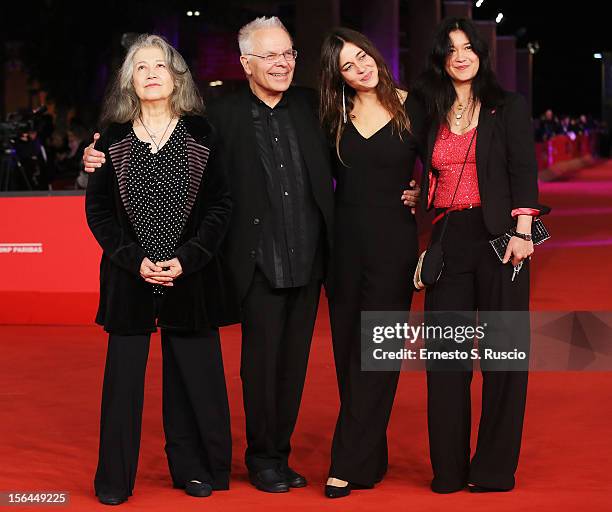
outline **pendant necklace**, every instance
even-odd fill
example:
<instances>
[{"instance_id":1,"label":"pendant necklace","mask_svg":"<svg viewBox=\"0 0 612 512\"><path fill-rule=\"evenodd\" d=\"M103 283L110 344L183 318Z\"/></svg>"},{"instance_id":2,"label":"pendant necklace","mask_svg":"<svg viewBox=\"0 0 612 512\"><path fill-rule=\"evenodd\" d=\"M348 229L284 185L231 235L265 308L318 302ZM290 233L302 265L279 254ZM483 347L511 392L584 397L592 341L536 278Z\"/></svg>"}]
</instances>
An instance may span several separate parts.
<instances>
[{"instance_id":1,"label":"pendant necklace","mask_svg":"<svg viewBox=\"0 0 612 512\"><path fill-rule=\"evenodd\" d=\"M139 120L141 124L151 139L156 148L156 149L155 153L159 151L160 150L160 146L159 144L161 144L174 118L172 116L162 135L158 144L155 139L156 139L157 135L156 134L152 134L147 128L143 121L141 116L139 116Z\"/></svg>"},{"instance_id":2,"label":"pendant necklace","mask_svg":"<svg viewBox=\"0 0 612 512\"><path fill-rule=\"evenodd\" d=\"M469 108L472 102L472 101L471 97L468 101L467 105L465 107L460 103L458 104L456 109L454 112L455 121L454 122L455 126L460 126L461 120L464 114Z\"/></svg>"}]
</instances>

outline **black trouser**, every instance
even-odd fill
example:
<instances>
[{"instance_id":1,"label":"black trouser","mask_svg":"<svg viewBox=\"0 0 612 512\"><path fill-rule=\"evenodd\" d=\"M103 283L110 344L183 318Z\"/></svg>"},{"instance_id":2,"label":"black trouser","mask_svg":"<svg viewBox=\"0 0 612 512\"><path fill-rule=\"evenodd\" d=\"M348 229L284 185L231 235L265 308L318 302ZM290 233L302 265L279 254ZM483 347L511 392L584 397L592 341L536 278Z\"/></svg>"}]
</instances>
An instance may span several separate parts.
<instances>
[{"instance_id":1,"label":"black trouser","mask_svg":"<svg viewBox=\"0 0 612 512\"><path fill-rule=\"evenodd\" d=\"M287 466L290 452L290 439L294 429L299 410L320 294L320 281L316 280L302 287L279 289L273 289L261 271L256 270L250 288L242 305L242 335L241 374L246 422L247 447L245 457L247 468L251 471Z\"/></svg>"},{"instance_id":2,"label":"black trouser","mask_svg":"<svg viewBox=\"0 0 612 512\"><path fill-rule=\"evenodd\" d=\"M188 333L161 329L163 364L163 418L166 443L165 448L174 487L184 487L187 481L194 479L209 483L216 489L228 489L231 463L231 440L229 410L218 330L210 329ZM111 334L109 338L102 397L99 460L94 484L96 493L120 496L131 495L135 481L140 444L145 372L149 349L150 335L136 335L124 336Z\"/></svg>"},{"instance_id":3,"label":"black trouser","mask_svg":"<svg viewBox=\"0 0 612 512\"><path fill-rule=\"evenodd\" d=\"M399 363L394 371L362 371L361 318L362 311L410 311L413 287L411 281L417 257L416 223L406 208L355 207L338 204L336 208L333 262L330 275L331 295L329 302L330 321L340 405L332 443L329 476L369 487L382 480L388 469L387 429L399 379Z\"/></svg>"},{"instance_id":4,"label":"black trouser","mask_svg":"<svg viewBox=\"0 0 612 512\"><path fill-rule=\"evenodd\" d=\"M468 482L491 488L508 490L514 488L514 476L518 463L526 398L528 375L526 371L487 371L483 365L482 413L480 418L477 447L470 463L470 437L471 417L470 386L473 371L428 371L428 417L430 453L434 476L431 489L440 492L450 492L463 488ZM445 266L439 281L426 292L425 309L429 311L527 311L529 307L529 261L525 261L524 266L514 281L511 280L513 268L511 263L502 266L488 241L492 236L487 232L480 207L451 213L443 244ZM434 231L434 235L443 223L439 221Z\"/></svg>"},{"instance_id":5,"label":"black trouser","mask_svg":"<svg viewBox=\"0 0 612 512\"><path fill-rule=\"evenodd\" d=\"M361 363L361 310L380 310L381 308L358 303L354 305L330 303L330 317L332 326L334 357L340 397L340 408L333 436L329 476L348 481L354 484L370 487L381 481L386 473L388 465L387 429L399 379L400 371L362 371Z\"/></svg>"}]
</instances>

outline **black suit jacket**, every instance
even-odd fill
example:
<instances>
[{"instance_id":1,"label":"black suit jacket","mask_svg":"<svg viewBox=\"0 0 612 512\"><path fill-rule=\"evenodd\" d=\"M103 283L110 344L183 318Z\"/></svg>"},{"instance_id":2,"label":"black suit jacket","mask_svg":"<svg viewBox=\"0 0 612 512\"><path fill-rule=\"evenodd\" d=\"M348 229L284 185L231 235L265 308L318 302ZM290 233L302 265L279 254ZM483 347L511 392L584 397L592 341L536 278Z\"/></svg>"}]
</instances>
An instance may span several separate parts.
<instances>
[{"instance_id":1,"label":"black suit jacket","mask_svg":"<svg viewBox=\"0 0 612 512\"><path fill-rule=\"evenodd\" d=\"M538 202L537 164L533 128L529 111L525 100L520 94L507 92L501 104L493 106L481 106L477 130L476 151L476 161L479 190L485 224L489 232L496 237L516 225L510 211L516 208L532 208L540 210L541 215L548 213L550 208ZM434 190L432 176L436 171L431 167L432 155L439 124L432 121L428 132L427 149L422 190L422 203L427 211L433 207Z\"/></svg>"},{"instance_id":2,"label":"black suit jacket","mask_svg":"<svg viewBox=\"0 0 612 512\"><path fill-rule=\"evenodd\" d=\"M228 170L232 197L234 202L230 226L222 250L227 273L238 300L235 311L236 322L239 322L239 304L246 295L254 273L256 252L261 235L262 225L266 222L270 208L263 165L259 156L251 110L251 92L247 86L210 104L208 108L208 115L223 142L223 164ZM322 214L325 226L326 262L332 245L333 199L333 186L328 145L320 125L317 113L318 103L315 91L299 87L291 87L285 93L291 118L295 128L315 200Z\"/></svg>"},{"instance_id":3,"label":"black suit jacket","mask_svg":"<svg viewBox=\"0 0 612 512\"><path fill-rule=\"evenodd\" d=\"M221 162L217 158L220 151L216 137L209 123L203 117L185 116L184 120L187 133L187 151L190 183L183 228L175 254L181 263L183 274L175 280L173 287L165 288L164 298L158 320L159 327L194 331L206 327L228 324L228 305L233 303L223 279L221 266L217 253L228 226L232 207L227 176ZM100 266L100 299L96 322L104 326L107 332L122 334L139 334L155 331L155 306L151 286L143 280L139 273L140 266L146 254L139 242L133 226L133 216L128 197L126 180L129 163L131 123L111 125L102 135L95 148L107 154L106 163L89 177L86 198L86 214L89 227L103 250Z\"/></svg>"}]
</instances>

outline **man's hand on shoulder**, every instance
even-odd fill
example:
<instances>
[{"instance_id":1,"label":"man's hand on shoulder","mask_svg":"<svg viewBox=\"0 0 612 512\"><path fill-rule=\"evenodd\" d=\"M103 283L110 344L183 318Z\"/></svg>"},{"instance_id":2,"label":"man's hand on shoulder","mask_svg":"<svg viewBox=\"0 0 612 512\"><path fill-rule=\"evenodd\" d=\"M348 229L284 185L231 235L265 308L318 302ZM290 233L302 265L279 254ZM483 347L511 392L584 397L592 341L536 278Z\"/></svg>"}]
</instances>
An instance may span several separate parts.
<instances>
[{"instance_id":1,"label":"man's hand on shoulder","mask_svg":"<svg viewBox=\"0 0 612 512\"><path fill-rule=\"evenodd\" d=\"M89 173L93 173L98 168L102 166L105 162L105 154L95 149L95 144L100 138L100 133L95 133L93 137L93 141L90 145L85 148L83 156L84 170Z\"/></svg>"}]
</instances>

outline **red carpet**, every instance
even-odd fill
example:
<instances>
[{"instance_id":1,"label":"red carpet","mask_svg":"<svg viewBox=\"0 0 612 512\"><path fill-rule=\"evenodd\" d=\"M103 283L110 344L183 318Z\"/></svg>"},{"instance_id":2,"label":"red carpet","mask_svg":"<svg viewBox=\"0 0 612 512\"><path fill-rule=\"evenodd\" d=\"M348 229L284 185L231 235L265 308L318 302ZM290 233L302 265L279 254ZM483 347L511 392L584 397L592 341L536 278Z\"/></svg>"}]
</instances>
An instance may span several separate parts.
<instances>
[{"instance_id":1,"label":"red carpet","mask_svg":"<svg viewBox=\"0 0 612 512\"><path fill-rule=\"evenodd\" d=\"M154 338L149 361L139 472L133 496L121 509L157 511L188 510L234 511L337 510L361 511L408 510L585 511L610 511L612 486L612 449L610 395L612 388L612 373L535 373L531 374L524 441L515 491L506 494L474 495L464 492L444 496L432 494L428 487L431 476L427 450L424 374L403 373L390 426L390 468L386 480L374 490L356 491L347 499L332 501L321 496L328 464L330 441L338 405L326 307L322 304L312 351L304 399L295 436L292 466L307 476L311 485L284 495L268 495L254 490L247 482L242 458L244 447L244 422L239 374L239 328L223 329L224 359L231 404L234 445L233 489L200 501L171 488L163 448L161 417L161 362L158 336ZM97 456L99 407L106 341L104 333L95 326L0 326L1 357L0 491L69 491L71 511L106 510L93 495L92 482ZM554 237L536 252L533 261L533 310L612 310L609 286L612 273L612 204L612 161L578 173L571 181L544 184L541 199L555 209L546 223ZM474 409L478 412L480 377L473 384ZM15 510L37 510L41 507L20 507Z\"/></svg>"}]
</instances>

